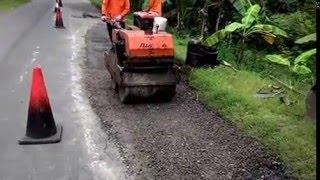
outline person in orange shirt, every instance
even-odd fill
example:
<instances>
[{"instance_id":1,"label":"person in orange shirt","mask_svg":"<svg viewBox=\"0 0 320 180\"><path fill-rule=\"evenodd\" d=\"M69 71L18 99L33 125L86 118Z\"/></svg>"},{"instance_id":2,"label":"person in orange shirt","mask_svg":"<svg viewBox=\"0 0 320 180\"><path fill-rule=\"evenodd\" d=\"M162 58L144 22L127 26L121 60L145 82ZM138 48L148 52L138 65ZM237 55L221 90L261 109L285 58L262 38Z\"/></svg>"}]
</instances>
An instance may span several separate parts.
<instances>
[{"instance_id":1,"label":"person in orange shirt","mask_svg":"<svg viewBox=\"0 0 320 180\"><path fill-rule=\"evenodd\" d=\"M105 22L106 21L108 20L120 22L121 26L123 27L125 26L124 21L125 17L129 14L130 10L130 1L128 0L102 0L102 15L101 20ZM107 22L107 26L109 34L110 39L111 41L112 34L113 25L109 22Z\"/></svg>"},{"instance_id":2,"label":"person in orange shirt","mask_svg":"<svg viewBox=\"0 0 320 180\"><path fill-rule=\"evenodd\" d=\"M162 0L149 0L149 6L143 11L147 11L157 13L160 17L162 14Z\"/></svg>"}]
</instances>

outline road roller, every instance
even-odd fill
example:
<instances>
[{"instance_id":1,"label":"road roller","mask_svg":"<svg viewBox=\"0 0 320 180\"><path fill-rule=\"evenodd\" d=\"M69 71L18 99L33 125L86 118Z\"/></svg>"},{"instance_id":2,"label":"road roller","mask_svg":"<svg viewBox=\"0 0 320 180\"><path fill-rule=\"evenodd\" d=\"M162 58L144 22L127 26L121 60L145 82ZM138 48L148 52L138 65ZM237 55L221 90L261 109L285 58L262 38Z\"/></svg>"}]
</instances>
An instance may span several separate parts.
<instances>
[{"instance_id":1,"label":"road roller","mask_svg":"<svg viewBox=\"0 0 320 180\"><path fill-rule=\"evenodd\" d=\"M155 27L154 20L155 16L146 12L134 13L134 25L124 28L114 28L112 32L112 48L111 48L105 52L105 65L111 77L111 86L119 95L120 101L125 104L130 103L137 103L150 100L170 101L175 95L176 85L179 80L178 76L174 67L174 49L173 36L157 25Z\"/></svg>"}]
</instances>

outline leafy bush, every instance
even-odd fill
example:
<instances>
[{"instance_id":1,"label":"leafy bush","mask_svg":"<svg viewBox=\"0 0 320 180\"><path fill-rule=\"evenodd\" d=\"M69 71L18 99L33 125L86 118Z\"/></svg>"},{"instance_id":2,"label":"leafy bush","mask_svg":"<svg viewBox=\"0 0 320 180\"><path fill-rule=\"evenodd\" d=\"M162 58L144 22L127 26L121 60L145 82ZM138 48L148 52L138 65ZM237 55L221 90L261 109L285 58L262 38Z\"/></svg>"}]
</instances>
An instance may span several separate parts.
<instances>
[{"instance_id":1,"label":"leafy bush","mask_svg":"<svg viewBox=\"0 0 320 180\"><path fill-rule=\"evenodd\" d=\"M265 56L267 57L265 58L270 61L278 64L287 66L294 72L298 74L311 74L312 72L310 65L312 65L312 62L313 58L316 54L316 48L313 48L309 50L302 53L298 56L296 57L294 61L292 61L290 57L286 57L283 55L274 54ZM316 32L312 34L308 35L296 40L295 43L298 44L303 44L316 41Z\"/></svg>"},{"instance_id":2,"label":"leafy bush","mask_svg":"<svg viewBox=\"0 0 320 180\"><path fill-rule=\"evenodd\" d=\"M297 10L305 1L306 0L268 0L267 2L266 0L266 5L267 9L274 13L278 13L293 12Z\"/></svg>"},{"instance_id":3,"label":"leafy bush","mask_svg":"<svg viewBox=\"0 0 320 180\"><path fill-rule=\"evenodd\" d=\"M230 42L235 40L234 38L228 38L231 36L239 36L239 40L236 40L239 45L238 51L235 53L238 55L236 64L241 66L243 59L243 54L245 50L245 42L251 39L255 39L259 37L263 38L265 41L271 45L274 43L277 37L287 37L287 33L281 29L275 26L268 24L264 24L258 23L261 15L261 9L260 5L256 4L249 7L244 14L243 18L238 22L234 22L224 27L224 29L217 31L206 39L203 43L208 46L215 46L220 43L229 39Z\"/></svg>"},{"instance_id":4,"label":"leafy bush","mask_svg":"<svg viewBox=\"0 0 320 180\"><path fill-rule=\"evenodd\" d=\"M273 24L279 27L288 33L289 33L289 37L292 39L296 39L298 37L302 37L315 32L316 27L316 23L315 16L313 16L305 12L298 11L290 14L276 14L270 17L271 20Z\"/></svg>"},{"instance_id":5,"label":"leafy bush","mask_svg":"<svg viewBox=\"0 0 320 180\"><path fill-rule=\"evenodd\" d=\"M226 61L232 63L230 64L234 64L235 63L237 58L236 53L237 48L236 44L235 44L231 42L230 43L226 41L217 45L218 55L218 60L222 62L222 61Z\"/></svg>"}]
</instances>

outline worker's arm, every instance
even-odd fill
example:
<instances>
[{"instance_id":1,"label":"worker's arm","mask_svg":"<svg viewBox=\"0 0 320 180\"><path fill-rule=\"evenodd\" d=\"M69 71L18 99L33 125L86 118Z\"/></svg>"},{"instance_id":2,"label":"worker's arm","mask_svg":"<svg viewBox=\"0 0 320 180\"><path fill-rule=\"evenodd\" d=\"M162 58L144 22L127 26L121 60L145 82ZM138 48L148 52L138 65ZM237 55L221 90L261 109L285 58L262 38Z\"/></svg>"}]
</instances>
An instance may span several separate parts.
<instances>
[{"instance_id":1,"label":"worker's arm","mask_svg":"<svg viewBox=\"0 0 320 180\"><path fill-rule=\"evenodd\" d=\"M122 20L126 15L128 15L130 11L130 0L125 0L125 7L123 11L122 11L120 15L122 16Z\"/></svg>"}]
</instances>

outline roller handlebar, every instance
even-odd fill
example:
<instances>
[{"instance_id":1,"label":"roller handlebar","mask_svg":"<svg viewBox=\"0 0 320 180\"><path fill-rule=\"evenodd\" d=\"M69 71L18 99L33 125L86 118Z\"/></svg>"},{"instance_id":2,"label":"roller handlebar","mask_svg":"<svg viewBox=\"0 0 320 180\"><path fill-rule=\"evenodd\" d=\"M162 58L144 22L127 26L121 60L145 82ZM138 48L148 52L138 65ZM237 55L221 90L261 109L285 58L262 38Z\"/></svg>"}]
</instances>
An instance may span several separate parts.
<instances>
[{"instance_id":1,"label":"roller handlebar","mask_svg":"<svg viewBox=\"0 0 320 180\"><path fill-rule=\"evenodd\" d=\"M120 21L117 21L113 19L108 18L101 21L103 21L103 22L111 24L112 26L119 29L123 29L120 24Z\"/></svg>"}]
</instances>

